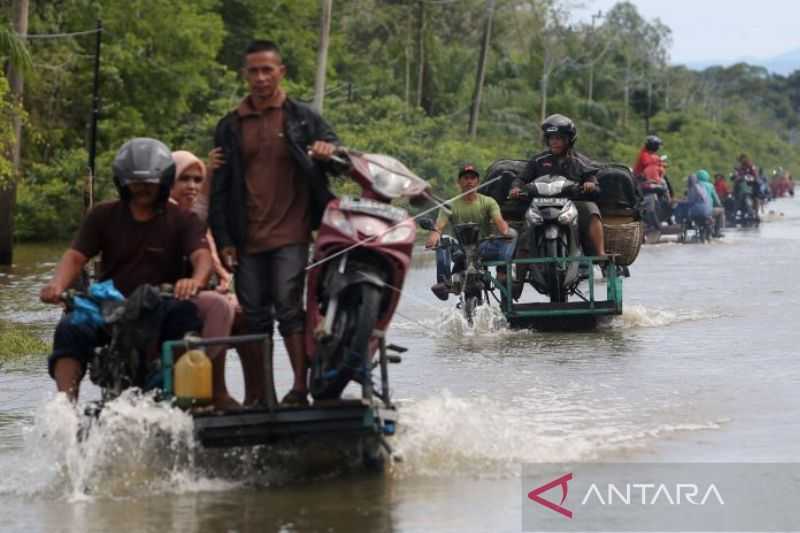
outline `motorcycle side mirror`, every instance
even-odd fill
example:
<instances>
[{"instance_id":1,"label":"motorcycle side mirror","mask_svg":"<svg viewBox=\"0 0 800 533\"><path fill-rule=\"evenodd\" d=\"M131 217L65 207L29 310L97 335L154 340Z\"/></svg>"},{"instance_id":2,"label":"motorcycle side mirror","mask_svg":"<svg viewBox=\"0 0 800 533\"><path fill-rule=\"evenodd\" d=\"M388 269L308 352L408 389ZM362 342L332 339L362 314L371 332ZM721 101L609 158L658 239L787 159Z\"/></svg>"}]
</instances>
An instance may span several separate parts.
<instances>
[{"instance_id":1,"label":"motorcycle side mirror","mask_svg":"<svg viewBox=\"0 0 800 533\"><path fill-rule=\"evenodd\" d=\"M421 217L417 219L417 224L424 229L430 231L435 231L435 224L432 218L426 217Z\"/></svg>"}]
</instances>

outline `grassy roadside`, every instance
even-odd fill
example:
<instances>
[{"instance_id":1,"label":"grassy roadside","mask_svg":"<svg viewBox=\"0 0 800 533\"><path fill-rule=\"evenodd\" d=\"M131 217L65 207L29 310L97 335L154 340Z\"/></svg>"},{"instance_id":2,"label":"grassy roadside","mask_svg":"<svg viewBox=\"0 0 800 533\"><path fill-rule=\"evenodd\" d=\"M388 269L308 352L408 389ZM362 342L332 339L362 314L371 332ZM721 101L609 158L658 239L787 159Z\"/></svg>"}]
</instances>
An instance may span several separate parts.
<instances>
[{"instance_id":1,"label":"grassy roadside","mask_svg":"<svg viewBox=\"0 0 800 533\"><path fill-rule=\"evenodd\" d=\"M36 354L42 354L47 353L50 349L49 343L44 340L30 328L25 327L18 324L0 321L0 360Z\"/></svg>"}]
</instances>

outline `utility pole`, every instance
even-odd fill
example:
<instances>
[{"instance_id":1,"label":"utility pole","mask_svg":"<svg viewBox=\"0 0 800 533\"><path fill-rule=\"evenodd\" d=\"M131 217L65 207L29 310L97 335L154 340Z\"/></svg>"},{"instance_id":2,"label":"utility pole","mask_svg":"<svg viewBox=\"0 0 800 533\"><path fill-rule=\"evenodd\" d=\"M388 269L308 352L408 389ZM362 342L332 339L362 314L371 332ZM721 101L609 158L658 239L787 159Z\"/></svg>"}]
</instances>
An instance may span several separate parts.
<instances>
[{"instance_id":1,"label":"utility pole","mask_svg":"<svg viewBox=\"0 0 800 533\"><path fill-rule=\"evenodd\" d=\"M593 101L594 68L595 59L593 57L589 65L589 77L587 91L587 110ZM591 16L591 30L590 34L591 44L594 45L594 40L595 20L603 17L602 11L599 11Z\"/></svg>"},{"instance_id":2,"label":"utility pole","mask_svg":"<svg viewBox=\"0 0 800 533\"><path fill-rule=\"evenodd\" d=\"M424 73L424 36L425 14L425 6L423 0L419 0L418 5L418 27L417 40L418 62L417 88L416 101L416 106L421 108L422 104L423 83Z\"/></svg>"},{"instance_id":3,"label":"utility pole","mask_svg":"<svg viewBox=\"0 0 800 533\"><path fill-rule=\"evenodd\" d=\"M95 159L96 161L97 127L100 111L99 83L100 67L100 60L102 25L101 21L97 19L93 80L92 103L92 109L89 144L89 153L88 166L89 172L84 193L84 211L87 212L93 206L94 198L94 187L96 172Z\"/></svg>"},{"instance_id":4,"label":"utility pole","mask_svg":"<svg viewBox=\"0 0 800 533\"><path fill-rule=\"evenodd\" d=\"M645 133L648 134L650 133L650 119L652 115L652 91L653 87L652 82L648 77L647 86L647 105L646 114Z\"/></svg>"},{"instance_id":5,"label":"utility pole","mask_svg":"<svg viewBox=\"0 0 800 533\"><path fill-rule=\"evenodd\" d=\"M479 117L481 97L485 76L486 63L490 41L495 4L495 0L487 0L486 9L486 21L483 36L481 50L479 58L478 67L469 124L469 136L474 139L477 133L477 126Z\"/></svg>"},{"instance_id":6,"label":"utility pole","mask_svg":"<svg viewBox=\"0 0 800 533\"><path fill-rule=\"evenodd\" d=\"M411 103L410 98L411 72L411 59L410 42L407 42L404 48L404 101L406 105L410 106Z\"/></svg>"},{"instance_id":7,"label":"utility pole","mask_svg":"<svg viewBox=\"0 0 800 533\"><path fill-rule=\"evenodd\" d=\"M322 13L320 30L320 34L316 76L315 81L314 97L312 107L320 114L322 114L325 91L327 61L332 13L332 0L321 0Z\"/></svg>"},{"instance_id":8,"label":"utility pole","mask_svg":"<svg viewBox=\"0 0 800 533\"><path fill-rule=\"evenodd\" d=\"M20 115L15 113L13 119L14 134L15 136L10 155L13 167L12 174L0 191L0 265L12 265L13 256L14 216L16 201L16 180L20 169L22 121ZM13 27L18 36L24 39L27 35L28 27L29 0L13 0ZM12 97L18 106L22 105L24 86L23 74L20 69L11 66L9 70L9 79Z\"/></svg>"}]
</instances>

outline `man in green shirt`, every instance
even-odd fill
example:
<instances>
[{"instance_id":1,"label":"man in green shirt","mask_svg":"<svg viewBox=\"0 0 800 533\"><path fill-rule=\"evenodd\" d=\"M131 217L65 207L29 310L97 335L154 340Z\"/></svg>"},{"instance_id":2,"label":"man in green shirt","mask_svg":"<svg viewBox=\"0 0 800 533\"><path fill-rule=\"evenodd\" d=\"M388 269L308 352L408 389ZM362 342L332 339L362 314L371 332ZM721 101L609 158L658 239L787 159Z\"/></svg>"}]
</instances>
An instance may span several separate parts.
<instances>
[{"instance_id":1,"label":"man in green shirt","mask_svg":"<svg viewBox=\"0 0 800 533\"><path fill-rule=\"evenodd\" d=\"M476 223L480 225L480 238L487 238L493 234L492 226L502 235L511 239L492 239L481 242L479 246L480 257L486 261L513 259L516 242L516 233L503 218L498 204L493 198L478 193L479 173L474 165L468 164L460 168L458 175L457 182L463 196L451 202L451 214L447 214L444 209L440 209L434 232L432 231L426 244L426 248L436 248L437 260L437 283L430 288L440 300L447 300L450 291L451 263L453 272L464 271L464 254L459 245L451 246L439 246L441 234L449 222L454 226L459 224ZM498 271L498 278L505 277L505 269L501 267Z\"/></svg>"}]
</instances>

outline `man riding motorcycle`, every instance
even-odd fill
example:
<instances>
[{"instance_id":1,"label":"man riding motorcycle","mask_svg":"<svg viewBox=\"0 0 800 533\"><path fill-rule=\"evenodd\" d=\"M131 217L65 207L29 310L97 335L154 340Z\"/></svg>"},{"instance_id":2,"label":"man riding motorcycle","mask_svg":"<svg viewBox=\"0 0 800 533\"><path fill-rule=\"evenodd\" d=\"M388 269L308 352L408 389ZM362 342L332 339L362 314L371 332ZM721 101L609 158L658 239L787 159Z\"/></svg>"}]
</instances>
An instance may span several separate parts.
<instances>
[{"instance_id":1,"label":"man riding motorcycle","mask_svg":"<svg viewBox=\"0 0 800 533\"><path fill-rule=\"evenodd\" d=\"M577 129L572 119L560 114L555 114L546 118L541 127L548 150L534 156L528 163L519 183L510 190L511 198L519 198L522 184L527 184L544 175L555 174L580 183L584 193L589 194L598 192L597 172L601 167L573 148L577 139ZM579 229L582 248L589 255L604 256L605 252L603 228L599 208L595 202L587 201L576 201L575 205L579 214Z\"/></svg>"},{"instance_id":2,"label":"man riding motorcycle","mask_svg":"<svg viewBox=\"0 0 800 533\"><path fill-rule=\"evenodd\" d=\"M634 176L642 176L651 181L658 182L662 182L665 174L665 166L662 157L657 154L658 151L663 144L662 140L658 137L654 135L650 135L645 138L645 143L638 156L633 169Z\"/></svg>"},{"instance_id":3,"label":"man riding motorcycle","mask_svg":"<svg viewBox=\"0 0 800 533\"><path fill-rule=\"evenodd\" d=\"M662 223L667 223L668 215L671 211L672 201L669 186L665 177L665 162L657 153L663 143L661 139L653 134L645 139L645 144L639 154L633 169L634 175L644 198L645 219L649 227L653 229L659 229Z\"/></svg>"},{"instance_id":4,"label":"man riding motorcycle","mask_svg":"<svg viewBox=\"0 0 800 533\"><path fill-rule=\"evenodd\" d=\"M449 223L455 225L469 223L478 223L481 227L481 238L485 239L490 236L492 223L500 234L510 237L510 239L491 239L481 242L479 250L480 256L485 261L501 260L506 261L513 259L516 242L516 233L502 217L499 206L493 198L478 193L479 173L474 165L466 164L459 171L457 181L460 191L465 194L451 203L451 214L447 214L444 209L440 209L435 226L426 244L426 248L436 248L437 268L437 283L431 287L432 292L441 300L446 301L451 291L451 262L453 273L464 271L464 253L457 249L453 250L448 246L439 246L441 234ZM505 267L498 267L498 278L501 282L505 275Z\"/></svg>"},{"instance_id":5,"label":"man riding motorcycle","mask_svg":"<svg viewBox=\"0 0 800 533\"><path fill-rule=\"evenodd\" d=\"M199 331L201 326L195 305L189 300L207 283L212 267L211 257L205 235L206 227L193 214L185 212L167 201L175 173L175 165L169 149L157 139L137 138L126 142L116 155L112 167L114 181L121 200L98 204L86 216L74 241L62 257L50 282L40 290L40 300L58 305L63 292L77 280L90 257L102 255L98 271L98 281L111 280L122 295L129 296L141 285L174 284L174 297L159 312L158 327L153 339L162 341L178 339L190 331ZM48 371L55 381L58 391L66 393L70 399L77 400L80 384L96 348L107 344L111 339L102 325L77 321L71 312L63 316L55 330L53 351L48 361ZM148 354L148 359L142 367L153 373L154 354ZM185 258L189 258L192 268L191 278L185 275Z\"/></svg>"},{"instance_id":6,"label":"man riding motorcycle","mask_svg":"<svg viewBox=\"0 0 800 533\"><path fill-rule=\"evenodd\" d=\"M734 169L734 195L736 202L736 208L744 214L749 213L755 221L759 221L759 199L761 195L758 180L759 172L758 168L746 154L741 154L738 159L739 166Z\"/></svg>"}]
</instances>

